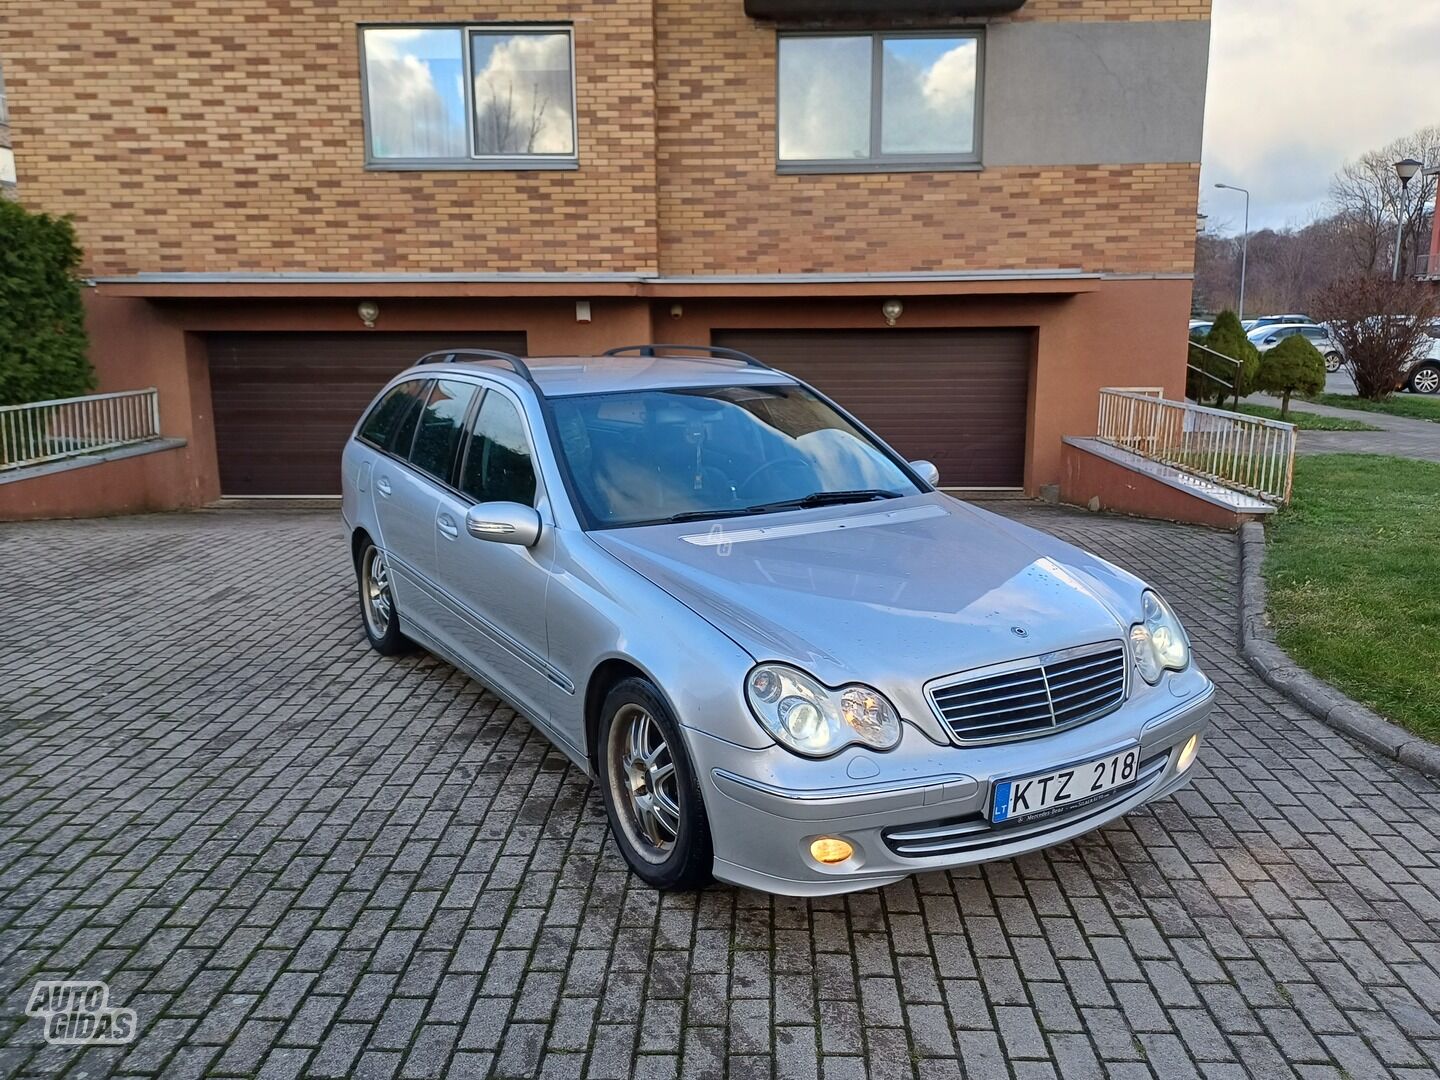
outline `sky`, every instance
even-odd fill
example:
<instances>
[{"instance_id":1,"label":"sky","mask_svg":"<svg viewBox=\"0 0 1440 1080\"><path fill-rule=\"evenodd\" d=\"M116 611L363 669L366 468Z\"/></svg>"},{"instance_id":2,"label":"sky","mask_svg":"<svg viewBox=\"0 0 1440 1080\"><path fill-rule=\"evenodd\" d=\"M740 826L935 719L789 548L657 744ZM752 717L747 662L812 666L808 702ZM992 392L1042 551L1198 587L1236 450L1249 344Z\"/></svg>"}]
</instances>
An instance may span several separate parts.
<instances>
[{"instance_id":1,"label":"sky","mask_svg":"<svg viewBox=\"0 0 1440 1080\"><path fill-rule=\"evenodd\" d=\"M1440 0L1213 0L1213 26L1202 174L1201 209L1222 233L1241 230L1244 196L1214 189L1217 181L1251 189L1251 228L1301 226L1323 211L1331 176L1347 161L1429 124L1440 124Z\"/></svg>"}]
</instances>

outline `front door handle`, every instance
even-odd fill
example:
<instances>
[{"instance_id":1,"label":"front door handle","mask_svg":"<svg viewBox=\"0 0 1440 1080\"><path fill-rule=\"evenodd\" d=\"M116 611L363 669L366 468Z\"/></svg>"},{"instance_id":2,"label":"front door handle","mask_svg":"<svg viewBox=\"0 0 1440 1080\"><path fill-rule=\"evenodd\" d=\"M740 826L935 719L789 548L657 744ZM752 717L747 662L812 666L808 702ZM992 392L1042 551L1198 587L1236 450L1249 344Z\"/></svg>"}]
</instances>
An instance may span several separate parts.
<instances>
[{"instance_id":1,"label":"front door handle","mask_svg":"<svg viewBox=\"0 0 1440 1080\"><path fill-rule=\"evenodd\" d=\"M382 476L376 481L376 488L378 493L383 497L388 498L392 492L392 488L388 477Z\"/></svg>"},{"instance_id":2,"label":"front door handle","mask_svg":"<svg viewBox=\"0 0 1440 1080\"><path fill-rule=\"evenodd\" d=\"M445 515L441 515L437 520L437 527L442 534L452 540L458 538L459 534L459 529L453 519Z\"/></svg>"}]
</instances>

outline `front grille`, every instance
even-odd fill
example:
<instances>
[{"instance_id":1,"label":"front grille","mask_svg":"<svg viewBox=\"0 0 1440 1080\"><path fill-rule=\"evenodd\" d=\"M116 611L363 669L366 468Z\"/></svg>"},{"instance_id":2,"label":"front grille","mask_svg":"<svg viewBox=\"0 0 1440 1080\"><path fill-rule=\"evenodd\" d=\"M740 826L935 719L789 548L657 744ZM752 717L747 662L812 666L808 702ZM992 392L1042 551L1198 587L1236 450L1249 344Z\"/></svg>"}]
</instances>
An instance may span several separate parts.
<instances>
[{"instance_id":1,"label":"front grille","mask_svg":"<svg viewBox=\"0 0 1440 1080\"><path fill-rule=\"evenodd\" d=\"M901 826L884 830L881 835L887 847L898 856L909 858L926 858L959 854L1008 845L1047 832L1060 829L1102 814L1113 804L1133 798L1154 785L1163 773L1170 756L1168 749L1142 761L1134 782L1122 788L1111 790L1077 805L1068 805L1008 824L995 826L983 812L962 818Z\"/></svg>"},{"instance_id":2,"label":"front grille","mask_svg":"<svg viewBox=\"0 0 1440 1080\"><path fill-rule=\"evenodd\" d=\"M1111 642L1077 651L1071 651L1048 663L984 675L933 689L930 695L935 708L959 741L984 742L1034 736L1099 718L1119 707L1126 697L1127 654L1123 643Z\"/></svg>"}]
</instances>

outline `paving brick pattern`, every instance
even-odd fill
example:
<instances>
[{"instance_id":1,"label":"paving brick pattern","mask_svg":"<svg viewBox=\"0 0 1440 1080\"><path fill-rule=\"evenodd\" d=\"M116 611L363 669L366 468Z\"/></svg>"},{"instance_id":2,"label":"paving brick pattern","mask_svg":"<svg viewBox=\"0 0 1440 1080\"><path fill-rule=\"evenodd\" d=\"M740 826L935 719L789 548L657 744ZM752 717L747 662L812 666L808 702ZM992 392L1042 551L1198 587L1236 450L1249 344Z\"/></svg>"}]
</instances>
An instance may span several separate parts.
<instances>
[{"instance_id":1,"label":"paving brick pattern","mask_svg":"<svg viewBox=\"0 0 1440 1080\"><path fill-rule=\"evenodd\" d=\"M1220 717L1190 790L1070 844L1015 861L916 878L882 891L805 903L718 886L698 896L661 897L636 884L607 839L601 806L586 780L497 698L432 658L381 659L363 644L338 523L332 515L240 511L1 528L0 773L0 1075L717 1077L1134 1078L1435 1077L1440 1061L1440 787L1356 747L1279 699L1236 658L1236 549L1229 535L1012 504L1010 512L1149 576L1175 599L1220 690ZM113 1003L138 1010L141 1035L129 1048L47 1047L22 1008L40 976L109 979Z\"/></svg>"}]
</instances>

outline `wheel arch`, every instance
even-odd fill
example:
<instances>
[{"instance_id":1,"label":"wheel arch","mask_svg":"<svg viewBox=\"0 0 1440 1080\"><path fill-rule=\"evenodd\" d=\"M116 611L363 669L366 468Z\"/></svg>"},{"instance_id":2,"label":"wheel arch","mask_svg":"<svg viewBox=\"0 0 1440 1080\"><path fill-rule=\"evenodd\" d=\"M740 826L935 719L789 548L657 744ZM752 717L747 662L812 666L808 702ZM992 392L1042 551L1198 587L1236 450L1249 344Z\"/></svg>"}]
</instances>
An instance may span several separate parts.
<instances>
[{"instance_id":1,"label":"wheel arch","mask_svg":"<svg viewBox=\"0 0 1440 1080\"><path fill-rule=\"evenodd\" d=\"M598 742L602 706L610 691L627 678L635 677L642 678L652 685L679 722L673 704L657 680L648 672L628 657L612 656L601 661L590 674L585 686L583 708L585 755L593 776L599 776Z\"/></svg>"},{"instance_id":2,"label":"wheel arch","mask_svg":"<svg viewBox=\"0 0 1440 1080\"><path fill-rule=\"evenodd\" d=\"M352 565L358 569L360 557L365 544L374 542L367 531L363 526L358 526L352 531L351 542Z\"/></svg>"}]
</instances>

